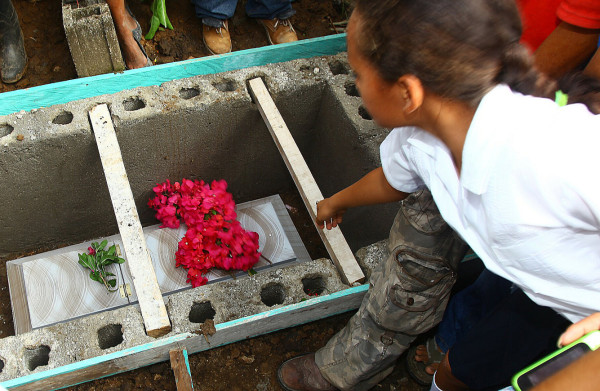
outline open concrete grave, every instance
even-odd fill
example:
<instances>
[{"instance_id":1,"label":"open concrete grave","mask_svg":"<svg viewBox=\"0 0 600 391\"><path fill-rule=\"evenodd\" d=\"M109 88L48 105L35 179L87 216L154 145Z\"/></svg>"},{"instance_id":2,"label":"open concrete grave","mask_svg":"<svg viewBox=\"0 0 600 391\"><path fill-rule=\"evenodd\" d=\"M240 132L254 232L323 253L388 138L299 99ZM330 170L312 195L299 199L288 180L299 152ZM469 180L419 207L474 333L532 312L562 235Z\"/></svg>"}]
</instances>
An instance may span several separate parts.
<instances>
[{"instance_id":1,"label":"open concrete grave","mask_svg":"<svg viewBox=\"0 0 600 391\"><path fill-rule=\"evenodd\" d=\"M12 114L0 117L0 200L0 259L19 265L18 257L39 248L86 247L89 241L120 236L89 114L98 105L106 104L113 123L135 205L146 231L157 222L146 204L156 183L184 178L205 180L225 179L238 205L295 189L295 177L288 169L251 92L250 80L262 79L323 195L327 196L355 181L379 164L378 146L388 132L375 126L362 106L344 53L340 53L169 81ZM367 278L364 284L348 285L330 259L307 260L261 270L255 275L215 282L195 289L176 289L163 297L171 330L157 339L148 335L140 308L133 300L115 308L45 326L0 340L0 380L5 388L45 390L61 388L170 359L169 351L181 348L193 353L357 308L367 287L369 272L385 251L382 244L373 244L386 238L396 209L394 204L348 211L343 224L343 234L353 252L363 248L358 260ZM199 330L206 319L213 319L217 331L210 336ZM23 302L12 313L23 312ZM10 290L26 290L23 284Z\"/></svg>"}]
</instances>

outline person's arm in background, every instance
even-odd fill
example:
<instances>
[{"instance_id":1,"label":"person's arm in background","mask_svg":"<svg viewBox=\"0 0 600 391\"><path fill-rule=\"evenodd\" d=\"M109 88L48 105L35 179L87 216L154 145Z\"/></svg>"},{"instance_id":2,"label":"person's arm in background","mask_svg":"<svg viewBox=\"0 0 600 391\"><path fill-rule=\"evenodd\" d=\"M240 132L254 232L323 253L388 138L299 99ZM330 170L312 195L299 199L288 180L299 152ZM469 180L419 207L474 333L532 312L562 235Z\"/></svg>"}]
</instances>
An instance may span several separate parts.
<instances>
[{"instance_id":1,"label":"person's arm in background","mask_svg":"<svg viewBox=\"0 0 600 391\"><path fill-rule=\"evenodd\" d=\"M589 29L576 26L563 21L556 28L544 41L538 48L535 53L535 59L536 67L542 72L548 76L557 79L566 73L573 70L587 60L596 52L585 68L584 73L590 76L600 79L600 55L598 51L598 43L600 35L600 29Z\"/></svg>"},{"instance_id":2,"label":"person's arm in background","mask_svg":"<svg viewBox=\"0 0 600 391\"><path fill-rule=\"evenodd\" d=\"M590 391L598 389L600 370L600 349L588 353L571 364L562 370L553 375L532 389L531 391L562 391L567 390ZM572 325L563 333L559 339L559 345L564 346L569 344L591 331L600 329L600 313L596 313Z\"/></svg>"}]
</instances>

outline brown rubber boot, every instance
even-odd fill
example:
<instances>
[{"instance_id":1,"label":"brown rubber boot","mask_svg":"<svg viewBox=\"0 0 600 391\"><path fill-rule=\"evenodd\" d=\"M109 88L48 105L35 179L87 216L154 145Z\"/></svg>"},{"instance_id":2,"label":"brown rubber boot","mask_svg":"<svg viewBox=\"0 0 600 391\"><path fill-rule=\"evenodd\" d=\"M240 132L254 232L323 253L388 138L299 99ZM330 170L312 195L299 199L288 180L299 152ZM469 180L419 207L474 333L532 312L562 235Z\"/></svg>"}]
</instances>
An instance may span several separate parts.
<instances>
[{"instance_id":1,"label":"brown rubber boot","mask_svg":"<svg viewBox=\"0 0 600 391\"><path fill-rule=\"evenodd\" d=\"M264 27L267 33L268 39L271 44L277 44L297 41L298 39L295 31L291 23L288 19L281 20L276 18L277 19L265 20L260 20L260 22Z\"/></svg>"},{"instance_id":2,"label":"brown rubber boot","mask_svg":"<svg viewBox=\"0 0 600 391\"><path fill-rule=\"evenodd\" d=\"M295 357L284 362L280 367L278 371L278 380L285 391L333 391L338 390L328 382L322 375L315 362L315 357L314 353L304 355Z\"/></svg>"},{"instance_id":3,"label":"brown rubber boot","mask_svg":"<svg viewBox=\"0 0 600 391\"><path fill-rule=\"evenodd\" d=\"M0 0L0 42L2 62L1 78L4 83L14 83L20 80L25 73L27 62L27 57L25 52L23 34L19 22L18 17L11 0Z\"/></svg>"},{"instance_id":4,"label":"brown rubber boot","mask_svg":"<svg viewBox=\"0 0 600 391\"><path fill-rule=\"evenodd\" d=\"M232 46L230 35L228 28L228 21L224 20L221 27L215 27L203 24L203 39L206 49L212 54L223 54L231 52Z\"/></svg>"}]
</instances>

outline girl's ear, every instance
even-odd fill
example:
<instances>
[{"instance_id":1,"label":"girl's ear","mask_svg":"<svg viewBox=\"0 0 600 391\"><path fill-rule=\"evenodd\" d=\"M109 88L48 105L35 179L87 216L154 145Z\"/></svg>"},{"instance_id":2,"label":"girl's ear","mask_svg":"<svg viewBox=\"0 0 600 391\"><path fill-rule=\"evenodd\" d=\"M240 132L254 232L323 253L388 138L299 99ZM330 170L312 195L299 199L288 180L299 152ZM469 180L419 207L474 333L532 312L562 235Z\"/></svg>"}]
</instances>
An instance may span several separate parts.
<instances>
[{"instance_id":1,"label":"girl's ear","mask_svg":"<svg viewBox=\"0 0 600 391\"><path fill-rule=\"evenodd\" d=\"M406 115L414 112L422 106L424 97L424 91L423 86L419 78L412 74L408 74L400 77L396 82L400 92L401 98L404 102L403 109Z\"/></svg>"}]
</instances>

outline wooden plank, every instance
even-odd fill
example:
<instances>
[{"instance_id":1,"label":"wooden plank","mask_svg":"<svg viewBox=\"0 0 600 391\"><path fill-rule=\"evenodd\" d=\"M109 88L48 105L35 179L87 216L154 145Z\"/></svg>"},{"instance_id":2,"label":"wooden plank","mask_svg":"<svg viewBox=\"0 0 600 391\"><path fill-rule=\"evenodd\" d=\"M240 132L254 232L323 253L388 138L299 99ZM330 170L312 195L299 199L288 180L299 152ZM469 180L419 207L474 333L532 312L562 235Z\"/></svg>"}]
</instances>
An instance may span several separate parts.
<instances>
[{"instance_id":1,"label":"wooden plank","mask_svg":"<svg viewBox=\"0 0 600 391\"><path fill-rule=\"evenodd\" d=\"M22 269L20 265L8 262L7 265L7 273L9 290L11 301L11 305L15 330L15 334L18 335L32 330L31 320L25 286L25 281Z\"/></svg>"},{"instance_id":2,"label":"wooden plank","mask_svg":"<svg viewBox=\"0 0 600 391\"><path fill-rule=\"evenodd\" d=\"M366 284L333 293L243 318L215 325L216 333L206 340L205 336L192 333L183 333L170 336L142 345L75 363L2 382L0 385L11 390L26 391L34 390L39 391L52 390L71 386L128 371L163 361L169 360L169 351L185 345L188 351L192 354L275 331L285 328L299 325L358 308L368 288Z\"/></svg>"},{"instance_id":3,"label":"wooden plank","mask_svg":"<svg viewBox=\"0 0 600 391\"><path fill-rule=\"evenodd\" d=\"M150 257L130 186L123 162L117 138L108 108L106 104L102 104L93 108L89 113L107 182L127 260L126 264L131 273L144 322L147 335L154 337L162 336L172 329Z\"/></svg>"},{"instance_id":4,"label":"wooden plank","mask_svg":"<svg viewBox=\"0 0 600 391\"><path fill-rule=\"evenodd\" d=\"M216 55L148 67L129 70L119 73L94 76L81 78L18 90L0 93L0 115L3 115L66 103L76 100L107 94L111 94L132 88L157 85L173 80L208 74L212 74L268 64L289 61L302 58L309 58L337 54L346 50L346 34L337 34L328 36L301 40L295 42L237 51L223 55Z\"/></svg>"},{"instance_id":5,"label":"wooden plank","mask_svg":"<svg viewBox=\"0 0 600 391\"><path fill-rule=\"evenodd\" d=\"M316 203L324 198L292 136L261 78L256 78L249 81L250 91L269 130L282 156L289 171L316 226ZM331 258L338 269L343 281L350 285L364 281L365 277L356 260L339 227L329 230L316 228L319 233Z\"/></svg>"},{"instance_id":6,"label":"wooden plank","mask_svg":"<svg viewBox=\"0 0 600 391\"><path fill-rule=\"evenodd\" d=\"M183 349L174 349L169 352L170 358L171 367L174 373L176 383L177 391L192 391L194 390L188 359L187 350Z\"/></svg>"}]
</instances>

